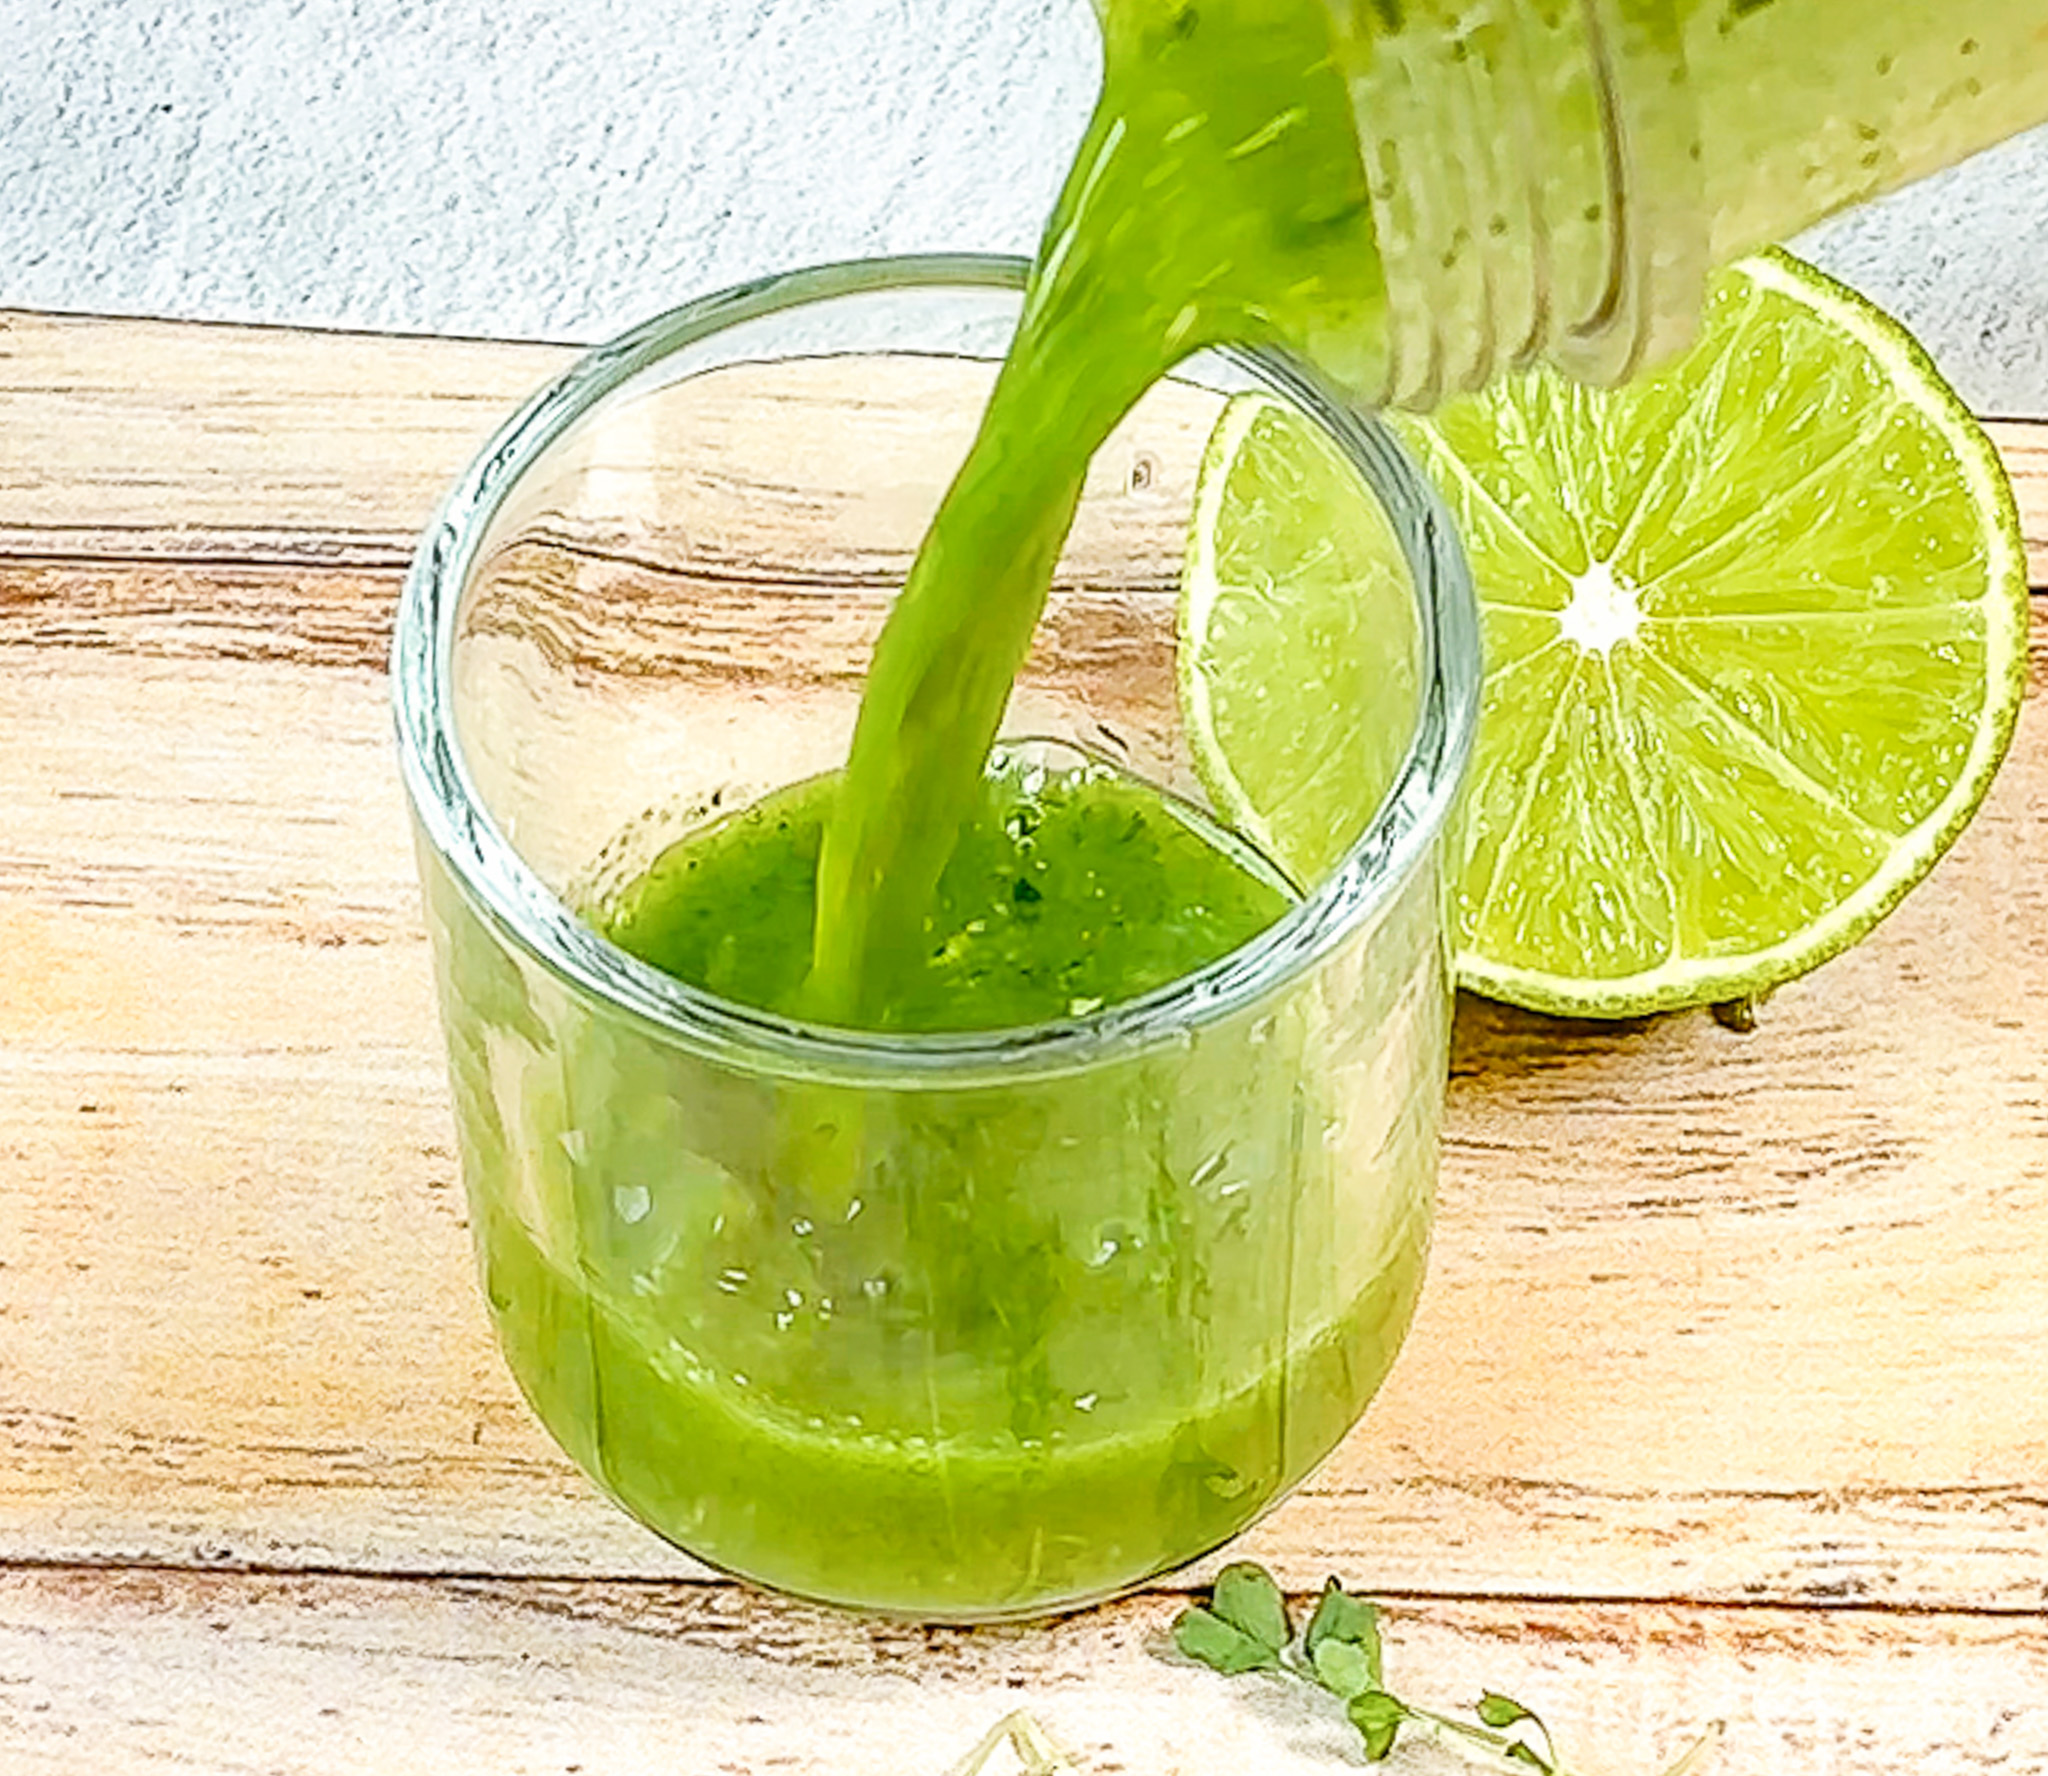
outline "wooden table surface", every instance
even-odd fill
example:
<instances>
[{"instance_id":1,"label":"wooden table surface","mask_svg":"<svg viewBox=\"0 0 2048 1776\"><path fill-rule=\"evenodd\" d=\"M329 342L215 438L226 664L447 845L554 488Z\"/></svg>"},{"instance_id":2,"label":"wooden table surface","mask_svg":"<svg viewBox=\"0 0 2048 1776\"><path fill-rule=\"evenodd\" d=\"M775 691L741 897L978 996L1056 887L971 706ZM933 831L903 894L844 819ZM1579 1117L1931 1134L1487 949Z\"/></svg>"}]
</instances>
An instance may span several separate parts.
<instances>
[{"instance_id":1,"label":"wooden table surface","mask_svg":"<svg viewBox=\"0 0 2048 1776\"><path fill-rule=\"evenodd\" d=\"M492 1348L473 1275L381 666L403 562L438 492L510 405L567 361L555 348L11 315L0 319L0 1771L813 1772L942 1776L1007 1709L1027 1705L1087 1771L1330 1770L1347 1742L1331 1719L1258 1682L1229 1683L1159 1656L1191 1577L1048 1627L971 1632L870 1624L754 1596L663 1548L586 1486L531 1422ZM2028 706L2005 774L1955 853L1874 939L1773 999L1746 1036L1696 1013L1601 1028L1461 1007L1435 1268L1408 1351L1361 1428L1309 1487L1241 1545L1303 1590L1332 1572L1388 1600L1393 1677L1421 1699L1460 1700L1490 1682L1544 1709L1588 1771L1650 1772L1707 1719L1726 1719L1725 1775L2048 1771L2048 621L2037 598ZM2036 586L2048 579L2048 426L1994 427L2021 488Z\"/></svg>"}]
</instances>

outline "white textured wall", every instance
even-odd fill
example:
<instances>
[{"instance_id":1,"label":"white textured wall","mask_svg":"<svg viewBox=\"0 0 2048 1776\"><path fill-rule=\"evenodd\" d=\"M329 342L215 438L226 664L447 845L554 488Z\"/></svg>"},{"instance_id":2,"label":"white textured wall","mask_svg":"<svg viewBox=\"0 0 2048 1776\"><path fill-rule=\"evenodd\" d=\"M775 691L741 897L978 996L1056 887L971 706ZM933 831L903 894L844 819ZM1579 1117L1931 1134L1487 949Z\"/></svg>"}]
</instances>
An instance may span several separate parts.
<instances>
[{"instance_id":1,"label":"white textured wall","mask_svg":"<svg viewBox=\"0 0 2048 1776\"><path fill-rule=\"evenodd\" d=\"M1086 0L500 0L0 0L0 305L577 340L595 338L671 303L766 269L855 254L945 247L1027 250L1092 93L1097 58ZM2048 416L2048 135L2038 134L1828 230L1807 248L1908 320L1980 410Z\"/></svg>"}]
</instances>

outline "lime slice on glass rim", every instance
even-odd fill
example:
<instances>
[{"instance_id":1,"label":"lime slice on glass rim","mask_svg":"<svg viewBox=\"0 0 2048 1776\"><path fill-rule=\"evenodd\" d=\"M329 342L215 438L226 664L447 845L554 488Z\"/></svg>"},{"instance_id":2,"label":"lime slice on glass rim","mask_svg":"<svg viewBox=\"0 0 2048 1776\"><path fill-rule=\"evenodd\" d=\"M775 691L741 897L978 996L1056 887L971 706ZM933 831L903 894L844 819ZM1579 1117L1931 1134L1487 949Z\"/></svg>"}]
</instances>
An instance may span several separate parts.
<instances>
[{"instance_id":1,"label":"lime slice on glass rim","mask_svg":"<svg viewBox=\"0 0 2048 1776\"><path fill-rule=\"evenodd\" d=\"M1718 274L1700 340L1681 360L1627 389L1592 391L1539 368L1397 427L1438 484L1461 530L1481 604L1487 672L1456 884L1457 974L1475 992L1553 1014L1612 1017L1749 998L1808 970L1865 934L1932 867L1980 803L2009 742L2023 690L2028 615L2024 552L2010 485L1989 441L1910 336L1863 299L1775 250ZM1246 394L1224 410L1203 465L1183 575L1180 639L1183 708L1198 771L1219 809L1297 877L1313 880L1369 821L1398 761L1385 755L1415 696L1405 572L1379 507L1329 445L1277 401Z\"/></svg>"}]
</instances>

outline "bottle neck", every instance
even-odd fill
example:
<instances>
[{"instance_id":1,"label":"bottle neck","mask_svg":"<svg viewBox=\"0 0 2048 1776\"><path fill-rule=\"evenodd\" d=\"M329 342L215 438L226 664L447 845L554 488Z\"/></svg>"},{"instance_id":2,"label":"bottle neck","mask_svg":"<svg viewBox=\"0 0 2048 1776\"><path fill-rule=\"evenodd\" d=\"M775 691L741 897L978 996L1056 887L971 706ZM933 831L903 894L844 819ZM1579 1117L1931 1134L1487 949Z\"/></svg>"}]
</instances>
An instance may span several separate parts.
<instances>
[{"instance_id":1,"label":"bottle neck","mask_svg":"<svg viewBox=\"0 0 2048 1776\"><path fill-rule=\"evenodd\" d=\"M1671 0L1413 0L1398 9L1378 0L1329 0L1335 56L1345 73L1379 237L1389 311L1383 401L1424 408L1541 356L1588 382L1615 383L1689 340L1702 305L1711 249L1701 195L1698 120Z\"/></svg>"},{"instance_id":2,"label":"bottle neck","mask_svg":"<svg viewBox=\"0 0 2048 1776\"><path fill-rule=\"evenodd\" d=\"M1391 315L1383 399L1423 407L1540 357L1589 382L1614 383L1682 348L1693 334L1711 266L1811 225L1841 208L1954 162L2048 116L2048 14L2037 0L1941 0L1940 5L1859 0L1324 0L1370 190Z\"/></svg>"}]
</instances>

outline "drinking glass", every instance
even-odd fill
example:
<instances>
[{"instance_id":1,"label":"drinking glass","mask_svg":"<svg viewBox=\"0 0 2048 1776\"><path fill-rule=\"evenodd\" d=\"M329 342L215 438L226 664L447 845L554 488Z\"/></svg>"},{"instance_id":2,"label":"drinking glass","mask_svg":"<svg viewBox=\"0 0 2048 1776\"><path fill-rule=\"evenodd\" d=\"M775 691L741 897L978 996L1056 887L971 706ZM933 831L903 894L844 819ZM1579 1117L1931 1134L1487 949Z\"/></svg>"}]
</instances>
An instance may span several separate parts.
<instances>
[{"instance_id":1,"label":"drinking glass","mask_svg":"<svg viewBox=\"0 0 2048 1776\"><path fill-rule=\"evenodd\" d=\"M1476 611L1447 518L1390 434L1335 401L1302 365L1257 352L1204 353L1154 388L1099 453L1003 733L1015 757L1117 770L1156 788L1190 825L1232 845L1195 769L1178 679L1177 588L1202 450L1230 393L1257 388L1292 406L1339 450L1406 562L1367 699L1385 739L1342 858L1239 950L1151 993L1027 1028L901 1035L814 1026L686 986L609 944L587 915L693 827L844 762L871 642L966 444L1021 305L1022 262L963 258L866 262L769 279L674 311L593 352L510 421L464 475L420 544L397 625L393 682L481 1277L505 1358L540 1419L591 1479L654 1531L715 1566L785 1592L929 1621L1036 1615L1110 1595L1226 1541L1293 1487L1345 1435L1392 1364L1421 1287L1437 1165L1451 999L1445 923L1445 847L1478 702Z\"/></svg>"}]
</instances>

